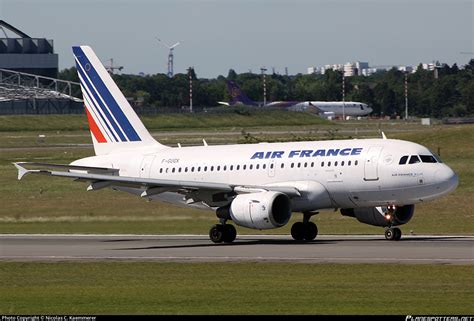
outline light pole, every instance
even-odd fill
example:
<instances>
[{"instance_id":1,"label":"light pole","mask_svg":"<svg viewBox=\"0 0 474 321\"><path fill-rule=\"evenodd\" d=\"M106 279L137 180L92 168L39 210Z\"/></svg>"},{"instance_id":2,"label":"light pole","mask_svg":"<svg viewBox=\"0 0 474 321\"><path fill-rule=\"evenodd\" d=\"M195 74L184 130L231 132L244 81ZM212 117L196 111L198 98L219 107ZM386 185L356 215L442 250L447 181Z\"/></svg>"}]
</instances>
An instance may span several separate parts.
<instances>
[{"instance_id":1,"label":"light pole","mask_svg":"<svg viewBox=\"0 0 474 321\"><path fill-rule=\"evenodd\" d=\"M267 105L266 104L266 84L265 71L268 70L264 67L262 67L261 70L263 77L263 106Z\"/></svg>"},{"instance_id":2,"label":"light pole","mask_svg":"<svg viewBox=\"0 0 474 321\"><path fill-rule=\"evenodd\" d=\"M343 70L342 79L342 92L343 108L343 120L345 120L345 74Z\"/></svg>"},{"instance_id":3,"label":"light pole","mask_svg":"<svg viewBox=\"0 0 474 321\"><path fill-rule=\"evenodd\" d=\"M405 120L408 120L408 72L405 72Z\"/></svg>"},{"instance_id":4,"label":"light pole","mask_svg":"<svg viewBox=\"0 0 474 321\"><path fill-rule=\"evenodd\" d=\"M189 99L190 103L189 104L191 114L193 112L192 108L193 109L192 90L192 74L193 68L191 67L190 66L188 70L189 78Z\"/></svg>"}]
</instances>

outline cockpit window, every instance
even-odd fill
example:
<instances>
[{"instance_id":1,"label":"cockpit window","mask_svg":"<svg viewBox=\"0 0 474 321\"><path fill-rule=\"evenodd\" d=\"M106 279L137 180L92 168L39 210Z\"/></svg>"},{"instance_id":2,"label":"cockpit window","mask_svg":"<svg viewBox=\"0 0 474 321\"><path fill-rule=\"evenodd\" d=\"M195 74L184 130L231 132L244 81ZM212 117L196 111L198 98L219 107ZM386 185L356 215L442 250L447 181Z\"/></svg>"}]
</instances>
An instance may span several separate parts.
<instances>
[{"instance_id":1,"label":"cockpit window","mask_svg":"<svg viewBox=\"0 0 474 321\"><path fill-rule=\"evenodd\" d=\"M406 163L408 159L408 156L402 156L399 162L400 166L401 165L407 164Z\"/></svg>"},{"instance_id":2,"label":"cockpit window","mask_svg":"<svg viewBox=\"0 0 474 321\"><path fill-rule=\"evenodd\" d=\"M413 164L421 162L420 161L419 157L417 155L413 155L410 157L409 164Z\"/></svg>"},{"instance_id":3,"label":"cockpit window","mask_svg":"<svg viewBox=\"0 0 474 321\"><path fill-rule=\"evenodd\" d=\"M430 153L431 151L433 157L437 160L438 163L443 163L439 156L438 155L434 153L430 150Z\"/></svg>"},{"instance_id":4,"label":"cockpit window","mask_svg":"<svg viewBox=\"0 0 474 321\"><path fill-rule=\"evenodd\" d=\"M421 159L422 162L425 163L437 163L437 162L436 158L432 155L419 155Z\"/></svg>"}]
</instances>

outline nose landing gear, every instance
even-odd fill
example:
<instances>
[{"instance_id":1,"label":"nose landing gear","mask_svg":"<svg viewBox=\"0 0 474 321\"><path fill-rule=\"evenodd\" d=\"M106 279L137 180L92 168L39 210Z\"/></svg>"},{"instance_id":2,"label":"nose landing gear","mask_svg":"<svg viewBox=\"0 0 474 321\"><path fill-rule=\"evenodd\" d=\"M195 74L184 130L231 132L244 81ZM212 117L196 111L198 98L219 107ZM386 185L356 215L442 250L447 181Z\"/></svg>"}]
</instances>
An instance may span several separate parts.
<instances>
[{"instance_id":1,"label":"nose landing gear","mask_svg":"<svg viewBox=\"0 0 474 321\"><path fill-rule=\"evenodd\" d=\"M390 227L385 230L385 238L388 240L400 240L402 235L402 233L400 229L396 227Z\"/></svg>"}]
</instances>

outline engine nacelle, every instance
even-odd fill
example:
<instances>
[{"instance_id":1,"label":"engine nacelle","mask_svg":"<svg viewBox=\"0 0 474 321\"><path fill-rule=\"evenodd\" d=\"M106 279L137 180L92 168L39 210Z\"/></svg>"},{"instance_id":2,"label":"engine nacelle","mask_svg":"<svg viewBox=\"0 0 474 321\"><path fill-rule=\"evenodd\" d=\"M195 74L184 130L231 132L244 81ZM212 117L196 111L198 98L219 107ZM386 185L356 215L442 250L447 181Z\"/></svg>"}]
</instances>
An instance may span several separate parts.
<instances>
[{"instance_id":1,"label":"engine nacelle","mask_svg":"<svg viewBox=\"0 0 474 321\"><path fill-rule=\"evenodd\" d=\"M387 215L388 211L387 207L356 208L346 209L341 209L341 214L345 216L354 217L359 221L366 224L377 226L393 226L406 224L412 217L414 213L414 205L407 205L405 206L396 207L394 211L389 218Z\"/></svg>"},{"instance_id":2,"label":"engine nacelle","mask_svg":"<svg viewBox=\"0 0 474 321\"><path fill-rule=\"evenodd\" d=\"M255 229L271 229L280 227L287 224L291 216L291 203L289 199L285 194L279 192L265 191L267 192L244 194L238 195L232 202L230 206L230 218L238 225Z\"/></svg>"}]
</instances>

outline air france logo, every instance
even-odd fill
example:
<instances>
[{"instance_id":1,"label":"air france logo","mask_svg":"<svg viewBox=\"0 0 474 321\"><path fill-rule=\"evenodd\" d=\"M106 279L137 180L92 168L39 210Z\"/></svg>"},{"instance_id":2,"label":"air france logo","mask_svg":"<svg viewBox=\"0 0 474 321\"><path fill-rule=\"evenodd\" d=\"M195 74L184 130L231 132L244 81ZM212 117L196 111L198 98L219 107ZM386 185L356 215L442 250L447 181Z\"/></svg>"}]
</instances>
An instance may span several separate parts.
<instances>
[{"instance_id":1,"label":"air france logo","mask_svg":"<svg viewBox=\"0 0 474 321\"><path fill-rule=\"evenodd\" d=\"M251 158L252 159L264 159L283 158L285 157L290 158L294 158L315 157L338 156L349 156L360 155L363 148L347 148L343 149L328 149L306 150L291 150L286 157L285 151L277 151L255 152Z\"/></svg>"}]
</instances>

